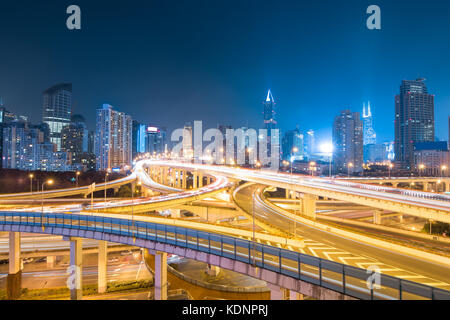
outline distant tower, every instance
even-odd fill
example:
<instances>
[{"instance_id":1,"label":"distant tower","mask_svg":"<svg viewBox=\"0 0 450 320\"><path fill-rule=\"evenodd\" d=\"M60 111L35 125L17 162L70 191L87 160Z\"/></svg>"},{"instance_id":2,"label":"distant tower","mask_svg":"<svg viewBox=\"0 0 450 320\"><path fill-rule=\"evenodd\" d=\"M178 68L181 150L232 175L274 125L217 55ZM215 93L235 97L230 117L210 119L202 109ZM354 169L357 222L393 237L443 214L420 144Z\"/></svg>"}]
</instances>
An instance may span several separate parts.
<instances>
[{"instance_id":1,"label":"distant tower","mask_svg":"<svg viewBox=\"0 0 450 320\"><path fill-rule=\"evenodd\" d=\"M376 144L376 134L373 128L372 119L372 115L370 107L370 100L368 103L368 109L366 114L366 108L364 103L363 106L363 144L365 145L372 144Z\"/></svg>"},{"instance_id":2,"label":"distant tower","mask_svg":"<svg viewBox=\"0 0 450 320\"><path fill-rule=\"evenodd\" d=\"M415 80L403 80L400 87L400 92L395 98L395 161L399 163L404 169L412 169L414 165L414 144L422 142L433 142L435 139L434 106L434 95L429 93L425 83L425 79L420 78Z\"/></svg>"},{"instance_id":3,"label":"distant tower","mask_svg":"<svg viewBox=\"0 0 450 320\"><path fill-rule=\"evenodd\" d=\"M61 148L61 132L63 127L71 122L72 96L72 84L68 83L62 83L52 87L43 92L43 122L48 124L50 131L50 141L56 145L58 152Z\"/></svg>"},{"instance_id":4,"label":"distant tower","mask_svg":"<svg viewBox=\"0 0 450 320\"><path fill-rule=\"evenodd\" d=\"M270 89L269 88L266 99L263 103L264 107L264 128L267 129L267 133L270 137L270 131L271 129L275 129L277 123L274 118L275 114L274 108L275 104L272 94Z\"/></svg>"}]
</instances>

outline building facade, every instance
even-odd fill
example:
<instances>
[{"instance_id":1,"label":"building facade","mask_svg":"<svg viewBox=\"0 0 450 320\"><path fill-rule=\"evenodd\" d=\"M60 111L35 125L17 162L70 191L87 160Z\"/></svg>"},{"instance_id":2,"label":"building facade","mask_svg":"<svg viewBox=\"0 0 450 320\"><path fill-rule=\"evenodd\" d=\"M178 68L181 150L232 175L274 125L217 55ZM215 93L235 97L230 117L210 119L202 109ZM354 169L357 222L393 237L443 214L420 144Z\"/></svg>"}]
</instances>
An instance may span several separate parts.
<instances>
[{"instance_id":1,"label":"building facade","mask_svg":"<svg viewBox=\"0 0 450 320\"><path fill-rule=\"evenodd\" d=\"M48 124L50 131L50 141L56 145L58 151L61 151L61 132L64 126L68 125L71 121L72 99L72 84L68 83L62 83L52 87L43 92L43 122Z\"/></svg>"},{"instance_id":2,"label":"building facade","mask_svg":"<svg viewBox=\"0 0 450 320\"><path fill-rule=\"evenodd\" d=\"M400 89L400 93L395 98L395 160L400 168L412 170L414 166L414 144L422 142L430 142L434 141L435 134L434 111L434 95L428 93L428 90L423 79L420 78L416 80L403 80Z\"/></svg>"},{"instance_id":3,"label":"building facade","mask_svg":"<svg viewBox=\"0 0 450 320\"><path fill-rule=\"evenodd\" d=\"M297 127L295 130L290 130L285 133L282 140L282 159L289 161L299 161L303 160L304 156L303 151L303 135Z\"/></svg>"},{"instance_id":4,"label":"building facade","mask_svg":"<svg viewBox=\"0 0 450 320\"><path fill-rule=\"evenodd\" d=\"M132 121L131 116L119 111L115 111L111 105L107 104L103 104L102 108L97 110L95 147L96 163L97 170L105 170L115 168L124 168L131 165L132 159Z\"/></svg>"},{"instance_id":5,"label":"building facade","mask_svg":"<svg viewBox=\"0 0 450 320\"><path fill-rule=\"evenodd\" d=\"M376 143L376 134L373 128L373 120L371 110L370 102L368 102L368 106L367 113L366 112L366 108L364 103L363 106L363 144L366 145L370 144L375 145Z\"/></svg>"},{"instance_id":6,"label":"building facade","mask_svg":"<svg viewBox=\"0 0 450 320\"><path fill-rule=\"evenodd\" d=\"M343 110L339 115L335 117L333 127L333 144L334 150L333 161L334 159L333 170L337 173L362 173L363 155L363 124L360 118L359 112L352 112L349 110Z\"/></svg>"}]
</instances>

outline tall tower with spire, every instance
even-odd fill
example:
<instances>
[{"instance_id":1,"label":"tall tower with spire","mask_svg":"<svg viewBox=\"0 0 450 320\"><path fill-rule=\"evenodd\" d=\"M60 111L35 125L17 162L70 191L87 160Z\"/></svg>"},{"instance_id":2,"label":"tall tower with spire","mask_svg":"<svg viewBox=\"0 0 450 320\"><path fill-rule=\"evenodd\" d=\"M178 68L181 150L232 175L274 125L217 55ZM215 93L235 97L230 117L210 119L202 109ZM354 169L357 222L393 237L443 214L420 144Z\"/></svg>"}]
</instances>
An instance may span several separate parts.
<instances>
[{"instance_id":1,"label":"tall tower with spire","mask_svg":"<svg viewBox=\"0 0 450 320\"><path fill-rule=\"evenodd\" d=\"M372 120L372 116L370 104L370 100L368 103L367 114L366 111L366 107L364 102L363 107L363 144L365 145L372 144L376 144L376 134L373 128Z\"/></svg>"},{"instance_id":2,"label":"tall tower with spire","mask_svg":"<svg viewBox=\"0 0 450 320\"><path fill-rule=\"evenodd\" d=\"M271 129L275 129L277 123L274 118L275 117L275 113L274 109L275 103L270 89L269 88L266 99L263 103L264 107L264 128L268 130L268 135L270 135L270 131Z\"/></svg>"}]
</instances>

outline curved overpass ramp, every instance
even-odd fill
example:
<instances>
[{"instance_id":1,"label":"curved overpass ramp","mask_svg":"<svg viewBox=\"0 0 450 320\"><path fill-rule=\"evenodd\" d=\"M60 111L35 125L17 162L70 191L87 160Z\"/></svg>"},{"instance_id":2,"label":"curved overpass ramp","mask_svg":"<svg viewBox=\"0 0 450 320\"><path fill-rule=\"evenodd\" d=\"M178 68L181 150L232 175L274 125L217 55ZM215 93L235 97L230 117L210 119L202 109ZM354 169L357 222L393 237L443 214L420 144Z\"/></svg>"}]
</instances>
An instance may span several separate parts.
<instances>
[{"instance_id":1,"label":"curved overpass ramp","mask_svg":"<svg viewBox=\"0 0 450 320\"><path fill-rule=\"evenodd\" d=\"M43 217L37 213L0 212L0 230L51 234L102 240L137 246L144 248L171 253L201 261L255 277L275 285L317 298L328 299L385 299L389 300L402 299L450 299L450 292L410 281L380 274L380 288L368 289L366 285L367 275L366 270L328 261L296 252L212 232L207 232L155 223L97 216L57 214L50 214Z\"/></svg>"}]
</instances>

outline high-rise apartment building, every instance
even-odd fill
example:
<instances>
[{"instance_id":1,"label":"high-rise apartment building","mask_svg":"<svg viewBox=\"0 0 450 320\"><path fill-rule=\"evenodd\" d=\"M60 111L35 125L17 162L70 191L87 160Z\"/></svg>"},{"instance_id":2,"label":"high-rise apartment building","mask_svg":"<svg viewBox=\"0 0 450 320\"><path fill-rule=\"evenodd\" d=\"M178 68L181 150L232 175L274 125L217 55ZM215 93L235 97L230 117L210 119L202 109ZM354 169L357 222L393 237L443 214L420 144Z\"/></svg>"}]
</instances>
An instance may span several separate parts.
<instances>
[{"instance_id":1,"label":"high-rise apartment building","mask_svg":"<svg viewBox=\"0 0 450 320\"><path fill-rule=\"evenodd\" d=\"M434 95L429 94L424 79L420 78L416 80L403 80L400 89L400 94L395 96L395 159L400 167L411 170L414 165L414 144L422 142L430 142L434 141L435 134L434 117Z\"/></svg>"},{"instance_id":2,"label":"high-rise apartment building","mask_svg":"<svg viewBox=\"0 0 450 320\"><path fill-rule=\"evenodd\" d=\"M277 122L275 120L275 109L274 111L275 104L274 99L272 95L271 90L268 90L267 96L265 101L263 102L264 108L264 128L268 131L267 133L270 137L271 133L271 129L275 129L276 127Z\"/></svg>"},{"instance_id":3,"label":"high-rise apartment building","mask_svg":"<svg viewBox=\"0 0 450 320\"><path fill-rule=\"evenodd\" d=\"M71 123L63 127L61 131L61 151L67 152L72 164L81 164L82 154L88 152L88 130L87 130L84 118L80 115L74 115L71 119Z\"/></svg>"},{"instance_id":4,"label":"high-rise apartment building","mask_svg":"<svg viewBox=\"0 0 450 320\"><path fill-rule=\"evenodd\" d=\"M359 112L352 112L349 110L343 110L339 115L335 117L333 128L333 137L334 153L333 157L334 163L334 171L338 173L357 173L362 172L363 156L363 124L360 118Z\"/></svg>"},{"instance_id":5,"label":"high-rise apartment building","mask_svg":"<svg viewBox=\"0 0 450 320\"><path fill-rule=\"evenodd\" d=\"M50 131L50 141L56 145L58 152L61 148L61 134L62 128L70 123L72 104L72 84L68 83L62 83L52 87L43 92L43 122L48 124Z\"/></svg>"},{"instance_id":6,"label":"high-rise apartment building","mask_svg":"<svg viewBox=\"0 0 450 320\"><path fill-rule=\"evenodd\" d=\"M371 110L370 102L368 102L367 114L366 111L366 107L364 103L363 106L363 117L362 115L363 121L363 144L365 145L372 144L376 144L376 134L373 128L373 120Z\"/></svg>"},{"instance_id":7,"label":"high-rise apartment building","mask_svg":"<svg viewBox=\"0 0 450 320\"><path fill-rule=\"evenodd\" d=\"M115 168L122 168L131 165L132 159L132 121L131 116L119 111L115 111L111 105L107 104L103 104L102 108L97 110L95 148L97 170L105 170Z\"/></svg>"},{"instance_id":8,"label":"high-rise apartment building","mask_svg":"<svg viewBox=\"0 0 450 320\"><path fill-rule=\"evenodd\" d=\"M290 130L285 133L282 140L282 159L289 161L299 161L303 160L303 135L297 127L295 130Z\"/></svg>"}]
</instances>

